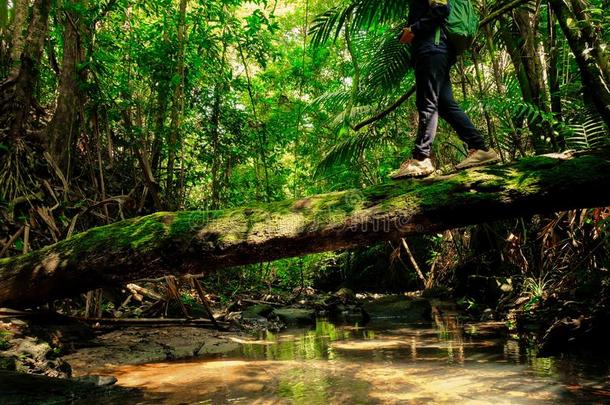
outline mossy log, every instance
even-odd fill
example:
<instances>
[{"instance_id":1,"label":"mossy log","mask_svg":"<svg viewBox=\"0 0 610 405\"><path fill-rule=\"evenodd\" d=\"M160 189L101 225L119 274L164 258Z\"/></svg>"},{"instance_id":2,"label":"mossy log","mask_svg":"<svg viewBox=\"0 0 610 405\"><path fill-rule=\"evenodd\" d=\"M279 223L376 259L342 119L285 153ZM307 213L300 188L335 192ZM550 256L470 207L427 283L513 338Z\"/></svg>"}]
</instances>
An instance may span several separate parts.
<instances>
[{"instance_id":1,"label":"mossy log","mask_svg":"<svg viewBox=\"0 0 610 405\"><path fill-rule=\"evenodd\" d=\"M305 199L279 202L223 211L164 212L93 229L56 244L23 256L0 260L0 306L29 307L103 286L170 274L203 274L228 267L371 244L415 234L429 233L513 217L580 208L610 206L610 153L605 150L580 154L530 157L511 164L474 169L436 178L393 182L368 188L314 196Z\"/></svg>"}]
</instances>

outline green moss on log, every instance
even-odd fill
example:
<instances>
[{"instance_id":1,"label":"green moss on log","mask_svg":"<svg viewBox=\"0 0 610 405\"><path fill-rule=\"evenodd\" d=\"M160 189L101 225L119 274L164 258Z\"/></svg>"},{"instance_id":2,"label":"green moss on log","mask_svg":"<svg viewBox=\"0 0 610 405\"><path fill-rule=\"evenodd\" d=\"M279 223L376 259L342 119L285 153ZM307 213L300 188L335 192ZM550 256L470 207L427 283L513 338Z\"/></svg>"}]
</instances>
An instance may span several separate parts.
<instances>
[{"instance_id":1,"label":"green moss on log","mask_svg":"<svg viewBox=\"0 0 610 405\"><path fill-rule=\"evenodd\" d=\"M391 182L361 190L354 190L229 210L159 213L90 230L59 243L21 257L0 260L0 303L26 304L39 303L111 283L124 282L143 277L209 271L230 266L333 250L395 238L409 234L431 232L518 215L527 215L555 210L610 205L610 161L607 151L599 151L572 158L564 156L551 157L543 156L524 159L515 163L475 169L437 178Z\"/></svg>"}]
</instances>

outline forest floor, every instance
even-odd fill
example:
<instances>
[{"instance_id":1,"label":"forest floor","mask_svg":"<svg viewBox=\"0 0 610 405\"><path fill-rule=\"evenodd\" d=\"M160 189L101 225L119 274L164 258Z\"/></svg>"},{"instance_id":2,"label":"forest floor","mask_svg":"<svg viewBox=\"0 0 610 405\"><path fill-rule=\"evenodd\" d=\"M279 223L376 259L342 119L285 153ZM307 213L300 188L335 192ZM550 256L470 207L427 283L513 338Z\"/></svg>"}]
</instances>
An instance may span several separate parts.
<instances>
[{"instance_id":1,"label":"forest floor","mask_svg":"<svg viewBox=\"0 0 610 405\"><path fill-rule=\"evenodd\" d=\"M74 377L93 374L102 369L115 366L204 357L214 358L222 356L239 348L239 344L247 335L241 331L222 332L194 327L166 327L162 328L140 327L130 327L110 331L97 337L94 345L79 350L63 357L72 367Z\"/></svg>"}]
</instances>

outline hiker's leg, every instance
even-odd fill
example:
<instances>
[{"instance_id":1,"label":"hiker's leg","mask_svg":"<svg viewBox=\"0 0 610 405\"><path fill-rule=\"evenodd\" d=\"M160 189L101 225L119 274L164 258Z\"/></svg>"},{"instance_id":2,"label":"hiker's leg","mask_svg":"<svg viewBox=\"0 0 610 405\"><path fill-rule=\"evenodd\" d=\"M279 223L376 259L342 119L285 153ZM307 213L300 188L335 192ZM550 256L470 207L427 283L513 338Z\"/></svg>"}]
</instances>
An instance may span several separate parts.
<instances>
[{"instance_id":1,"label":"hiker's leg","mask_svg":"<svg viewBox=\"0 0 610 405\"><path fill-rule=\"evenodd\" d=\"M439 113L442 118L449 123L456 132L461 140L468 145L468 149L488 150L485 140L479 131L475 127L467 115L460 107L454 99L451 82L448 69L440 90L439 99Z\"/></svg>"},{"instance_id":2,"label":"hiker's leg","mask_svg":"<svg viewBox=\"0 0 610 405\"><path fill-rule=\"evenodd\" d=\"M440 91L449 67L447 54L432 54L418 57L416 63L415 69L416 81L416 100L419 116L419 123L415 147L412 155L417 159L422 159L430 156L432 145L436 134L438 122L438 112Z\"/></svg>"}]
</instances>

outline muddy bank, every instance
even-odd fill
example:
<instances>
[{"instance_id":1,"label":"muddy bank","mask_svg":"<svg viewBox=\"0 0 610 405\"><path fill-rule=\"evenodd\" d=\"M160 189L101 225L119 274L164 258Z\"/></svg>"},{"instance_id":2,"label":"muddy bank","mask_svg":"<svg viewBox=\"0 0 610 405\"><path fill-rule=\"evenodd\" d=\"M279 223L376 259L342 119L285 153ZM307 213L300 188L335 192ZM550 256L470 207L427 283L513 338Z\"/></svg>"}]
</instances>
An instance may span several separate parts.
<instances>
[{"instance_id":1,"label":"muddy bank","mask_svg":"<svg viewBox=\"0 0 610 405\"><path fill-rule=\"evenodd\" d=\"M193 327L133 327L118 329L93 329L84 324L63 318L50 317L0 318L0 404L45 404L140 403L142 399L140 390L115 386L116 378L109 375L98 375L97 371L120 366L203 357L218 357L238 349L245 334L239 331L223 332Z\"/></svg>"},{"instance_id":2,"label":"muddy bank","mask_svg":"<svg viewBox=\"0 0 610 405\"><path fill-rule=\"evenodd\" d=\"M201 357L216 357L233 351L239 348L239 340L245 335L240 332L219 332L205 329L189 327L167 327L163 328L137 327L130 327L101 334L95 339L94 346L83 348L62 358L72 366L75 376L82 376L99 369L129 364L140 364L144 363Z\"/></svg>"}]
</instances>

